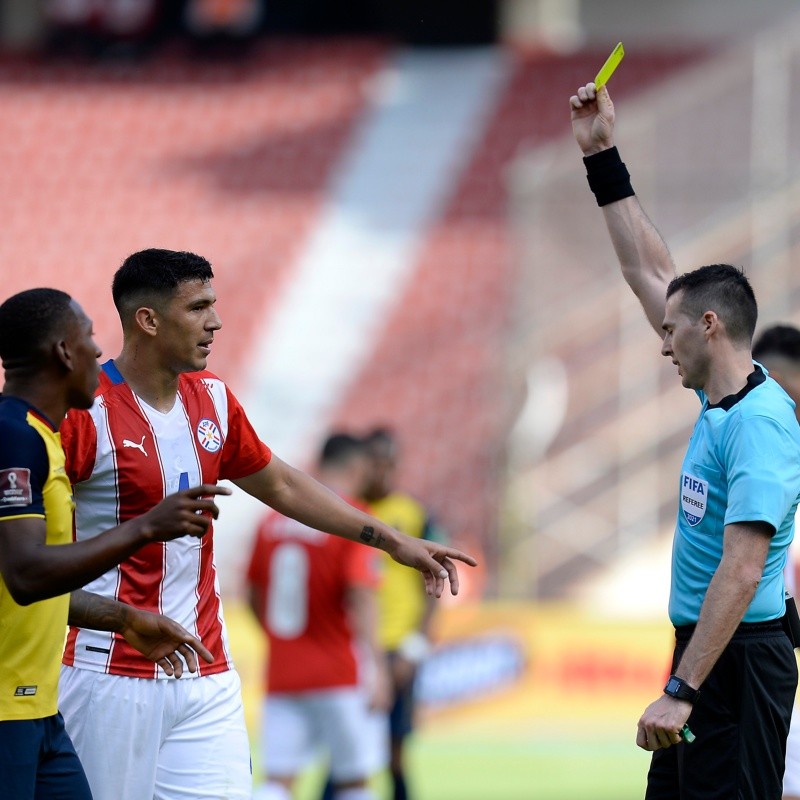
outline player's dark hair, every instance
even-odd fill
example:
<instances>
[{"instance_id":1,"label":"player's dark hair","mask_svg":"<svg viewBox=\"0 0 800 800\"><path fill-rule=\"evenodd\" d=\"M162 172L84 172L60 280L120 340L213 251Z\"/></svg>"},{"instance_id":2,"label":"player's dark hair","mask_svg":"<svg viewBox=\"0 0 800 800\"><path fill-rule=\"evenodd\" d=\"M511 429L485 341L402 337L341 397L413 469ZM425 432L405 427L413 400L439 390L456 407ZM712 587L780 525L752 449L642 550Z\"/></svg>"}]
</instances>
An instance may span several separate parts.
<instances>
[{"instance_id":1,"label":"player's dark hair","mask_svg":"<svg viewBox=\"0 0 800 800\"><path fill-rule=\"evenodd\" d=\"M121 317L132 304L138 306L145 302L155 303L156 300L169 298L180 283L193 280L207 281L214 277L210 261L192 252L150 248L133 253L127 257L114 275L112 286L112 295L114 303Z\"/></svg>"},{"instance_id":2,"label":"player's dark hair","mask_svg":"<svg viewBox=\"0 0 800 800\"><path fill-rule=\"evenodd\" d=\"M396 437L393 431L384 425L373 429L365 435L364 440L367 448L376 448L385 447L386 451L393 457L396 453L397 446Z\"/></svg>"},{"instance_id":3,"label":"player's dark hair","mask_svg":"<svg viewBox=\"0 0 800 800\"><path fill-rule=\"evenodd\" d=\"M800 329L794 326L785 324L779 324L763 329L753 344L753 357L759 361L770 356L780 356L800 364Z\"/></svg>"},{"instance_id":4,"label":"player's dark hair","mask_svg":"<svg viewBox=\"0 0 800 800\"><path fill-rule=\"evenodd\" d=\"M693 319L698 319L707 311L714 311L723 323L730 339L736 342L749 343L752 339L757 320L757 303L752 287L741 269L727 264L714 264L702 267L674 278L670 283L667 290L667 299L680 290L684 293L681 299L681 309Z\"/></svg>"},{"instance_id":5,"label":"player's dark hair","mask_svg":"<svg viewBox=\"0 0 800 800\"><path fill-rule=\"evenodd\" d=\"M36 288L20 292L10 297L0 305L0 358L6 371L39 367L46 356L46 347L67 321L76 315L71 305L72 297L63 291L50 288Z\"/></svg>"},{"instance_id":6,"label":"player's dark hair","mask_svg":"<svg viewBox=\"0 0 800 800\"><path fill-rule=\"evenodd\" d=\"M354 456L363 454L365 450L364 441L350 434L337 432L330 435L325 441L320 453L320 466L339 466L348 463Z\"/></svg>"}]
</instances>

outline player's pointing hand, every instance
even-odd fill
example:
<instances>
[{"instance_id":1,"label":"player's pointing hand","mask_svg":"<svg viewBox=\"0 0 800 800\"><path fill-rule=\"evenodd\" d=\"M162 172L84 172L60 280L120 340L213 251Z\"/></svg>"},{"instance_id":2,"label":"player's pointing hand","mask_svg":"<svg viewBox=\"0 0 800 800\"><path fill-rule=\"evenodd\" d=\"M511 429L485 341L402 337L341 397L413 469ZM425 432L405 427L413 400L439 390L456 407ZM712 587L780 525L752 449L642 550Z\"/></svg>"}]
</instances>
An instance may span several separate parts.
<instances>
[{"instance_id":1,"label":"player's pointing hand","mask_svg":"<svg viewBox=\"0 0 800 800\"><path fill-rule=\"evenodd\" d=\"M459 589L458 571L452 560L458 560L470 566L477 566L477 560L459 550L438 543L400 534L400 538L391 546L387 547L387 551L398 563L418 569L423 575L426 591L429 596L440 597L444 589L445 581L449 582L451 594L456 595Z\"/></svg>"}]
</instances>

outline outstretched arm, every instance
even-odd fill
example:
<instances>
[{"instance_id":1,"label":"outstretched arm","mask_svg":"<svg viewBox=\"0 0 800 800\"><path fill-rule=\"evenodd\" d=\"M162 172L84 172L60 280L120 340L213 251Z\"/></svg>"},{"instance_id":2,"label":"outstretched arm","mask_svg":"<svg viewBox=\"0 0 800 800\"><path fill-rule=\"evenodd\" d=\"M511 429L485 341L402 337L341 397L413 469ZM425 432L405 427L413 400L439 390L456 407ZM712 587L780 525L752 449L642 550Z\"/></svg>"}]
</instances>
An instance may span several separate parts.
<instances>
[{"instance_id":1,"label":"outstretched arm","mask_svg":"<svg viewBox=\"0 0 800 800\"><path fill-rule=\"evenodd\" d=\"M384 550L395 560L404 565L418 569L423 574L427 593L440 598L446 579L454 596L458 591L458 574L453 560L459 560L471 566L477 564L474 558L458 550L433 542L420 540L403 534L349 504L310 476L288 465L273 454L269 464L254 474L233 481L242 489L277 511L316 529Z\"/></svg>"},{"instance_id":2,"label":"outstretched arm","mask_svg":"<svg viewBox=\"0 0 800 800\"><path fill-rule=\"evenodd\" d=\"M180 678L183 672L183 660L191 673L197 671L196 652L208 663L213 662L213 656L202 644L200 640L169 617L135 608L124 603L81 590L71 592L68 623L78 627L121 633L128 643L149 659L159 664L167 674Z\"/></svg>"},{"instance_id":3,"label":"outstretched arm","mask_svg":"<svg viewBox=\"0 0 800 800\"><path fill-rule=\"evenodd\" d=\"M593 83L589 83L570 98L572 126L576 140L582 151L590 183L603 210L607 227L625 279L639 300L652 327L663 338L663 324L667 286L675 275L675 266L666 244L658 231L642 208L629 183L627 172L616 150L613 137L615 117L613 104L605 86L596 92Z\"/></svg>"}]
</instances>

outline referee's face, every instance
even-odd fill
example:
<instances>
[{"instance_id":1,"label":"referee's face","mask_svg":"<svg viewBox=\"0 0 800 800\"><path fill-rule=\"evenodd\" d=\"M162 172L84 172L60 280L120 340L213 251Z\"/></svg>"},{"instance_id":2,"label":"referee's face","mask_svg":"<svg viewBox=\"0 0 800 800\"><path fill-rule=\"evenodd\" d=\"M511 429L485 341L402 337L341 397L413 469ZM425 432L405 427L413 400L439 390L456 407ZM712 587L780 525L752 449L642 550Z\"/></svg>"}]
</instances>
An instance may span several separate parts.
<instances>
[{"instance_id":1,"label":"referee's face","mask_svg":"<svg viewBox=\"0 0 800 800\"><path fill-rule=\"evenodd\" d=\"M661 351L664 356L670 358L677 367L683 386L687 388L702 389L706 381L708 373L708 347L703 316L693 321L681 308L682 291L678 291L667 299L663 327L665 333Z\"/></svg>"}]
</instances>

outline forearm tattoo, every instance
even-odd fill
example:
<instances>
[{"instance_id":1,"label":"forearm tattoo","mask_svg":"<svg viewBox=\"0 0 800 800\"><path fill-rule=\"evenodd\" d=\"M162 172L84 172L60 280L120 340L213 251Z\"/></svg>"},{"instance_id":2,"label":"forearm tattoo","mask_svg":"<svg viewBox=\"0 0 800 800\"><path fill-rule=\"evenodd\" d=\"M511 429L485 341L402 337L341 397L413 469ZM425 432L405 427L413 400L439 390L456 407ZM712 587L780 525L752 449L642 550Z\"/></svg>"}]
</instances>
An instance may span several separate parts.
<instances>
[{"instance_id":1,"label":"forearm tattoo","mask_svg":"<svg viewBox=\"0 0 800 800\"><path fill-rule=\"evenodd\" d=\"M364 526L360 534L360 539L365 543L380 549L384 539L383 535L379 533L376 535L372 526Z\"/></svg>"},{"instance_id":2,"label":"forearm tattoo","mask_svg":"<svg viewBox=\"0 0 800 800\"><path fill-rule=\"evenodd\" d=\"M118 631L123 627L125 620L125 606L119 602L82 590L71 592L68 623L75 626L107 631Z\"/></svg>"}]
</instances>

